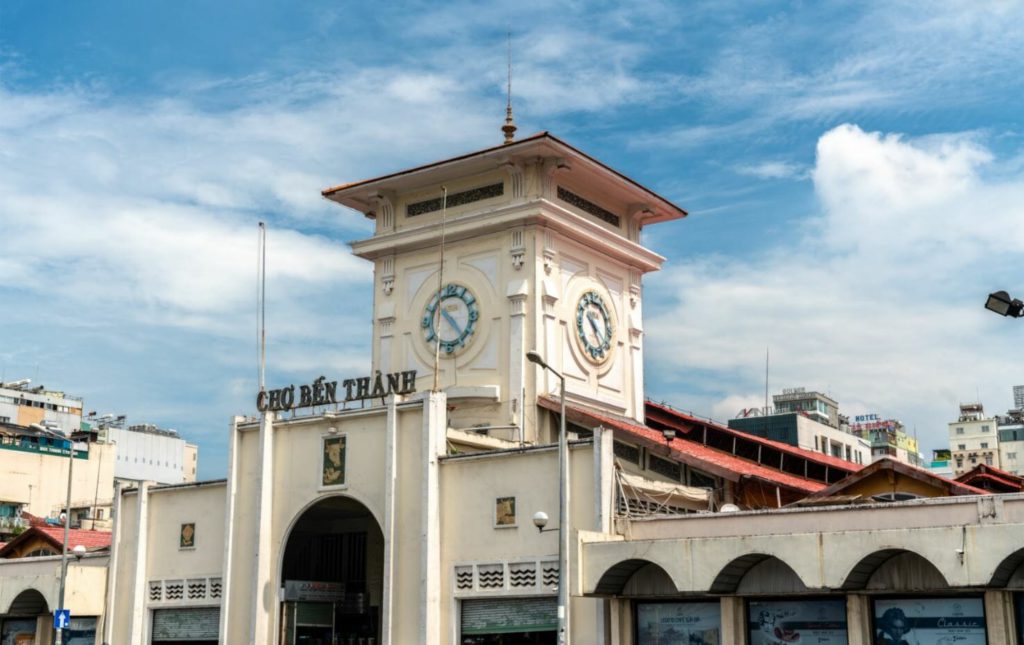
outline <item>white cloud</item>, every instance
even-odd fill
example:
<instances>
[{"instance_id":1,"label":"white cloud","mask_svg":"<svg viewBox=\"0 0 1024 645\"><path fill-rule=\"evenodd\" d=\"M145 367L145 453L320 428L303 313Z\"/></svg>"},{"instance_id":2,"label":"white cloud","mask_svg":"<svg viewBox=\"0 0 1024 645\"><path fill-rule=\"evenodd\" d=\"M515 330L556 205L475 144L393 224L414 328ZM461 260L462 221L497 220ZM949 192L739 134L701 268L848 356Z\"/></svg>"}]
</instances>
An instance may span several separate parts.
<instances>
[{"instance_id":1,"label":"white cloud","mask_svg":"<svg viewBox=\"0 0 1024 645\"><path fill-rule=\"evenodd\" d=\"M790 162L782 161L766 161L754 164L745 164L737 166L733 169L739 174L749 176L761 179L802 179L806 177L806 171L801 165Z\"/></svg>"},{"instance_id":2,"label":"white cloud","mask_svg":"<svg viewBox=\"0 0 1024 645\"><path fill-rule=\"evenodd\" d=\"M918 140L864 131L846 124L821 135L812 177L823 208L820 216L766 244L766 252L745 258L701 257L673 267L650 281L660 294L674 293L675 305L649 321L649 360L659 374L700 374L701 395L680 397L688 406L730 416L742 407L763 399L765 347L771 347L771 390L800 385L833 393L847 412L873 410L917 426L928 447L945 444L945 423L954 418L958 401L973 399L978 388L994 413L1009 404L1009 387L1021 378L1015 349L1020 330L981 308L987 293L998 287L1014 288L1008 264L1019 266L1024 236L1024 175L994 180L985 173L996 163L991 153L969 135L936 136ZM660 397L681 389L681 384L664 383Z\"/></svg>"}]
</instances>

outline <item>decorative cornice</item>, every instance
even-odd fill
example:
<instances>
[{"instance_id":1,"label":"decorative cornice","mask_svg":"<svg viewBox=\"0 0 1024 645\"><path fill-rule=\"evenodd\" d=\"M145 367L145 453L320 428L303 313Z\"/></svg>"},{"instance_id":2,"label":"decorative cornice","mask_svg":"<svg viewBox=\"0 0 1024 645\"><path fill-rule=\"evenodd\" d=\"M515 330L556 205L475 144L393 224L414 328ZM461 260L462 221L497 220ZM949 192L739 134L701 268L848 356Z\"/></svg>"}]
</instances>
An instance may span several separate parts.
<instances>
[{"instance_id":1,"label":"decorative cornice","mask_svg":"<svg viewBox=\"0 0 1024 645\"><path fill-rule=\"evenodd\" d=\"M537 225L567 234L575 241L643 273L658 270L664 261L664 257L629 240L602 225L546 199L536 199L528 202L501 206L447 220L445 234L449 243L503 230L516 226ZM375 260L381 256L430 248L440 243L441 227L440 221L418 227L380 235L351 244L354 254L365 259Z\"/></svg>"}]
</instances>

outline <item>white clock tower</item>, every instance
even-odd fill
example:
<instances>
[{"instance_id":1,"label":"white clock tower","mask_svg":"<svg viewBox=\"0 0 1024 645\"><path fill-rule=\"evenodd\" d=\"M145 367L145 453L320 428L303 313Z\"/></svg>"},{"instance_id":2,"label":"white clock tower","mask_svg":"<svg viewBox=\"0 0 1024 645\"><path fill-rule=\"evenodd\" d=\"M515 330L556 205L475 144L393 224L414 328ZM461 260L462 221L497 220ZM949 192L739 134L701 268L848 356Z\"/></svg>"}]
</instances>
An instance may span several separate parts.
<instances>
[{"instance_id":1,"label":"white clock tower","mask_svg":"<svg viewBox=\"0 0 1024 645\"><path fill-rule=\"evenodd\" d=\"M639 244L643 226L685 217L683 209L546 132L503 145L381 177L326 189L323 195L376 221L375 235L353 244L354 253L375 263L373 369L386 373L417 369L420 391L437 387L448 392L450 427L519 442L548 442L552 437L537 422L537 397L558 395L558 379L525 361L526 351L537 350L553 368L565 374L568 400L640 421L644 414L642 294L642 275L660 268L663 258Z\"/></svg>"}]
</instances>

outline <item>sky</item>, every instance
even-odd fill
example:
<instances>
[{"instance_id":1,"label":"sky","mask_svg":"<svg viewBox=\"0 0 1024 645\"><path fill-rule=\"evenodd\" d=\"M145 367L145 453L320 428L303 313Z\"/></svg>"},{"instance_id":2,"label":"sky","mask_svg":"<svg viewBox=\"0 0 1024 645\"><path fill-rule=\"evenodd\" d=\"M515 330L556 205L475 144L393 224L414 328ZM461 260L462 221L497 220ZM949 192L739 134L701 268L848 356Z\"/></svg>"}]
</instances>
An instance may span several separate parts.
<instances>
[{"instance_id":1,"label":"sky","mask_svg":"<svg viewBox=\"0 0 1024 645\"><path fill-rule=\"evenodd\" d=\"M371 235L364 217L321 199L320 189L496 145L505 111L506 34L511 33L514 106L521 135L546 129L689 210L689 218L645 230L645 243L668 259L663 270L644 279L647 396L722 422L764 401L766 351L770 354L769 390L800 386L831 394L846 415L870 413L901 420L927 450L944 446L959 403L980 400L991 414L1012 406L1011 386L1024 383L1020 357L1024 324L983 310L989 291L1024 292L1024 5L1020 2L667 2L363 3L268 0L94 1L2 0L0 21L0 380L26 379L85 398L85 408L176 429L200 446L200 478L224 477L230 416L253 413L257 376L255 300L257 221L268 222L268 384L305 383L319 375L363 375L370 361L372 267L349 254L347 242Z\"/></svg>"}]
</instances>

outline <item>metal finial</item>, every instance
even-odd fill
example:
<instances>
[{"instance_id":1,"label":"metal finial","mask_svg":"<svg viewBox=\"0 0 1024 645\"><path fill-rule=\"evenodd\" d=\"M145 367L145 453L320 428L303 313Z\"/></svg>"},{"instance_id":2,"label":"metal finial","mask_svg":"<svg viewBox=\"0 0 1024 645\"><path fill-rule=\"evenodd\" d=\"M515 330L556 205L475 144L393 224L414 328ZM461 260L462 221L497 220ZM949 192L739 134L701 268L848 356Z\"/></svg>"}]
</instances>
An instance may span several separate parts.
<instances>
[{"instance_id":1,"label":"metal finial","mask_svg":"<svg viewBox=\"0 0 1024 645\"><path fill-rule=\"evenodd\" d=\"M511 98L511 85L512 73L511 50L511 31L509 30L507 34L507 101L505 122L501 129L504 134L504 144L511 144L514 140L514 135L517 129L513 117Z\"/></svg>"}]
</instances>

